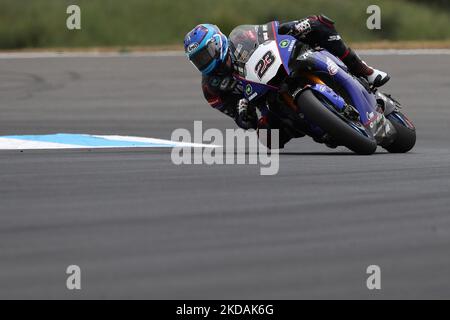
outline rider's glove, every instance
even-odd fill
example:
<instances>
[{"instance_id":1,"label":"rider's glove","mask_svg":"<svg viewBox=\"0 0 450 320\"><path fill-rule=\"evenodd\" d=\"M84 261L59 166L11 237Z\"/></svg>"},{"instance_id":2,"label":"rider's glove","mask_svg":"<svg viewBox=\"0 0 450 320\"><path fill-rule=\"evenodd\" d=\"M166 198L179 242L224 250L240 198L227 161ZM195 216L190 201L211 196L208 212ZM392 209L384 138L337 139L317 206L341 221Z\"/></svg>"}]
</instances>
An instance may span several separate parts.
<instances>
[{"instance_id":1,"label":"rider's glove","mask_svg":"<svg viewBox=\"0 0 450 320\"><path fill-rule=\"evenodd\" d=\"M243 98L238 101L238 114L243 115L247 113L248 107L248 103L249 101L245 98Z\"/></svg>"},{"instance_id":2,"label":"rider's glove","mask_svg":"<svg viewBox=\"0 0 450 320\"><path fill-rule=\"evenodd\" d=\"M294 36L301 37L305 36L312 31L311 25L309 19L302 19L304 20L297 21L295 22L292 32Z\"/></svg>"},{"instance_id":3,"label":"rider's glove","mask_svg":"<svg viewBox=\"0 0 450 320\"><path fill-rule=\"evenodd\" d=\"M256 129L256 113L254 109L252 113L249 107L249 102L247 99L243 98L238 101L236 122L240 128L247 130L250 129Z\"/></svg>"},{"instance_id":4,"label":"rider's glove","mask_svg":"<svg viewBox=\"0 0 450 320\"><path fill-rule=\"evenodd\" d=\"M279 26L279 33L282 34L286 34L291 35L299 39L304 37L312 31L311 24L308 18L305 19L284 23Z\"/></svg>"}]
</instances>

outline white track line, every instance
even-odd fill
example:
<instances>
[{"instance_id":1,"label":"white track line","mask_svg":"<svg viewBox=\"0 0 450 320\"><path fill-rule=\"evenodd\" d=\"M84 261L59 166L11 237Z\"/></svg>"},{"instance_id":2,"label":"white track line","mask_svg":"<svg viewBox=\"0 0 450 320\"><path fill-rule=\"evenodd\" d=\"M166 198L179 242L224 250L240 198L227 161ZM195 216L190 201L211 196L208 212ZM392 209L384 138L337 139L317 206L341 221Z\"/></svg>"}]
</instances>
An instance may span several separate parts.
<instances>
[{"instance_id":1,"label":"white track line","mask_svg":"<svg viewBox=\"0 0 450 320\"><path fill-rule=\"evenodd\" d=\"M133 58L138 57L179 57L184 56L184 52L180 51L166 51L144 52L132 52L128 53L114 52L50 52L0 52L0 59L25 59L48 58L106 58L129 57Z\"/></svg>"},{"instance_id":2,"label":"white track line","mask_svg":"<svg viewBox=\"0 0 450 320\"><path fill-rule=\"evenodd\" d=\"M48 58L116 58L120 57L127 58L154 57L181 57L185 54L181 51L165 51L143 52L132 52L128 53L112 52L53 52L50 51L46 52L0 52L0 59L25 59ZM372 50L359 50L357 51L363 55L373 56L404 55L450 55L450 49L374 49Z\"/></svg>"},{"instance_id":3,"label":"white track line","mask_svg":"<svg viewBox=\"0 0 450 320\"><path fill-rule=\"evenodd\" d=\"M105 135L67 134L49 134L51 135L15 136L0 136L0 150L32 150L36 149L40 150L51 149L87 149L110 148L160 148L167 147L171 148L175 147L204 148L222 148L219 145L182 142L161 139L129 136Z\"/></svg>"},{"instance_id":4,"label":"white track line","mask_svg":"<svg viewBox=\"0 0 450 320\"><path fill-rule=\"evenodd\" d=\"M0 137L0 151L3 150L39 150L62 149L75 149L88 148L80 145L69 145L60 143L48 142L31 141L16 139L6 139Z\"/></svg>"}]
</instances>

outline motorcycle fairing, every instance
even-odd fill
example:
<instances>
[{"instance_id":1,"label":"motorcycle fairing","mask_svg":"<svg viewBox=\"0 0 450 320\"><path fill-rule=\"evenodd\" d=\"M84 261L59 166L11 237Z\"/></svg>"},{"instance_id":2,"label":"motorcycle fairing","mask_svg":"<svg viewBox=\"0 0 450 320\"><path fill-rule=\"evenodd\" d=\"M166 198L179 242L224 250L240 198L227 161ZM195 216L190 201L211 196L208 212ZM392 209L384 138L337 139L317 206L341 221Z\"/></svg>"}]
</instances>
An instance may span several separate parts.
<instances>
[{"instance_id":1,"label":"motorcycle fairing","mask_svg":"<svg viewBox=\"0 0 450 320\"><path fill-rule=\"evenodd\" d=\"M274 20L271 24L273 29L274 39L277 45L278 50L282 61L282 64L287 74L290 75L291 71L289 64L293 50L297 42L297 39L289 35L284 35L278 34L278 30L279 22Z\"/></svg>"},{"instance_id":2,"label":"motorcycle fairing","mask_svg":"<svg viewBox=\"0 0 450 320\"><path fill-rule=\"evenodd\" d=\"M326 73L342 86L349 96L353 105L359 111L360 119L364 126L374 129L376 123L379 119L380 114L376 111L377 103L375 96L369 93L363 85L347 72L346 66L337 58L325 50L317 51L307 51L292 64L291 57L297 40L291 36L278 34L278 21L259 26L242 26L235 29L229 37L237 40L231 46L236 48L234 55L236 59L243 49L239 41L244 41L244 48L254 48L240 61L243 71L234 76L241 82L244 89L244 96L251 101L263 96L270 90L277 91L278 87L269 83L279 73L281 66L287 74L291 75L303 62L311 67L312 71ZM329 99L338 109L342 109L342 97L340 97L324 84L316 84L312 89ZM263 69L259 65L264 67L264 72L258 72Z\"/></svg>"},{"instance_id":3,"label":"motorcycle fairing","mask_svg":"<svg viewBox=\"0 0 450 320\"><path fill-rule=\"evenodd\" d=\"M314 85L310 85L306 86L308 87L317 93L323 96L335 106L338 110L339 111L343 111L345 107L346 103L344 99L327 86L323 84L312 84Z\"/></svg>"},{"instance_id":4,"label":"motorcycle fairing","mask_svg":"<svg viewBox=\"0 0 450 320\"><path fill-rule=\"evenodd\" d=\"M250 101L254 100L265 95L269 90L276 91L280 89L277 87L268 83L275 77L282 67L287 74L290 74L289 62L297 40L291 36L278 34L278 22L274 21L267 24L256 26L246 25L237 27L230 35L230 39L233 59L238 66L238 70L233 76L240 81L244 89L244 96ZM261 63L263 64L264 72L259 73Z\"/></svg>"},{"instance_id":5,"label":"motorcycle fairing","mask_svg":"<svg viewBox=\"0 0 450 320\"><path fill-rule=\"evenodd\" d=\"M332 55L325 50L320 51L311 52L309 59L312 59L314 63L314 67L316 71L326 72L330 76L345 89L352 101L353 106L359 111L361 123L366 126L370 125L377 118L377 114L376 110L377 102L374 96L368 92L359 81L347 73L346 68L344 69L341 62L339 62L337 58Z\"/></svg>"}]
</instances>

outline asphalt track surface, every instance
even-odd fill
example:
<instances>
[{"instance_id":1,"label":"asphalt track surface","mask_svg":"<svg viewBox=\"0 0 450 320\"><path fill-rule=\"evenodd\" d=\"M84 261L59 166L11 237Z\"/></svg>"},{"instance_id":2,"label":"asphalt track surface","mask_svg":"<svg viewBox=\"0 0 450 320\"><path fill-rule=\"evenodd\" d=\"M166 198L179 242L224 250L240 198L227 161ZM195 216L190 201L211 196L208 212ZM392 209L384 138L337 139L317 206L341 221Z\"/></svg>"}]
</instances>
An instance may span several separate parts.
<instances>
[{"instance_id":1,"label":"asphalt track surface","mask_svg":"<svg viewBox=\"0 0 450 320\"><path fill-rule=\"evenodd\" d=\"M450 55L366 56L367 62L390 71L392 79L384 90L393 93L406 107L405 111L417 126L418 142L413 152L404 155L388 154L380 150L374 156L355 156L343 149L332 150L306 139L291 142L280 156L280 170L276 176L260 176L258 165L173 166L168 149L134 149L27 151L0 151L0 298L85 298L214 299L389 298L450 298ZM234 128L232 121L206 105L199 88L199 77L184 57L0 59L0 135L66 133L118 134L168 139L175 128L192 129L194 120L203 120L204 128ZM66 267L73 263L82 268L82 291L66 290ZM370 292L366 287L366 267L375 264L382 269L382 290Z\"/></svg>"}]
</instances>

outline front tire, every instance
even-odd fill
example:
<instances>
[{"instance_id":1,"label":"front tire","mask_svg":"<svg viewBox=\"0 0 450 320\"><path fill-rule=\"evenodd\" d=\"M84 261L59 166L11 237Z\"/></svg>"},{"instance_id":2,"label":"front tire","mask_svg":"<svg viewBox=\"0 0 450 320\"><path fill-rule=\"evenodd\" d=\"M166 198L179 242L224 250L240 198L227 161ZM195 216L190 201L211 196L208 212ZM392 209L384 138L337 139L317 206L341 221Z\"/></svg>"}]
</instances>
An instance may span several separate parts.
<instances>
[{"instance_id":1,"label":"front tire","mask_svg":"<svg viewBox=\"0 0 450 320\"><path fill-rule=\"evenodd\" d=\"M296 102L299 109L305 116L309 120L327 133L341 145L346 147L356 153L362 155L369 155L374 153L377 148L377 144L374 138L370 136L366 136L361 132L354 128L337 114L337 111L335 112L326 107L310 90L305 90L297 97Z\"/></svg>"},{"instance_id":2,"label":"front tire","mask_svg":"<svg viewBox=\"0 0 450 320\"><path fill-rule=\"evenodd\" d=\"M416 132L414 127L410 121L400 112L395 111L386 117L394 127L397 133L394 142L385 148L388 152L393 153L405 153L411 150L415 146L416 140Z\"/></svg>"}]
</instances>

